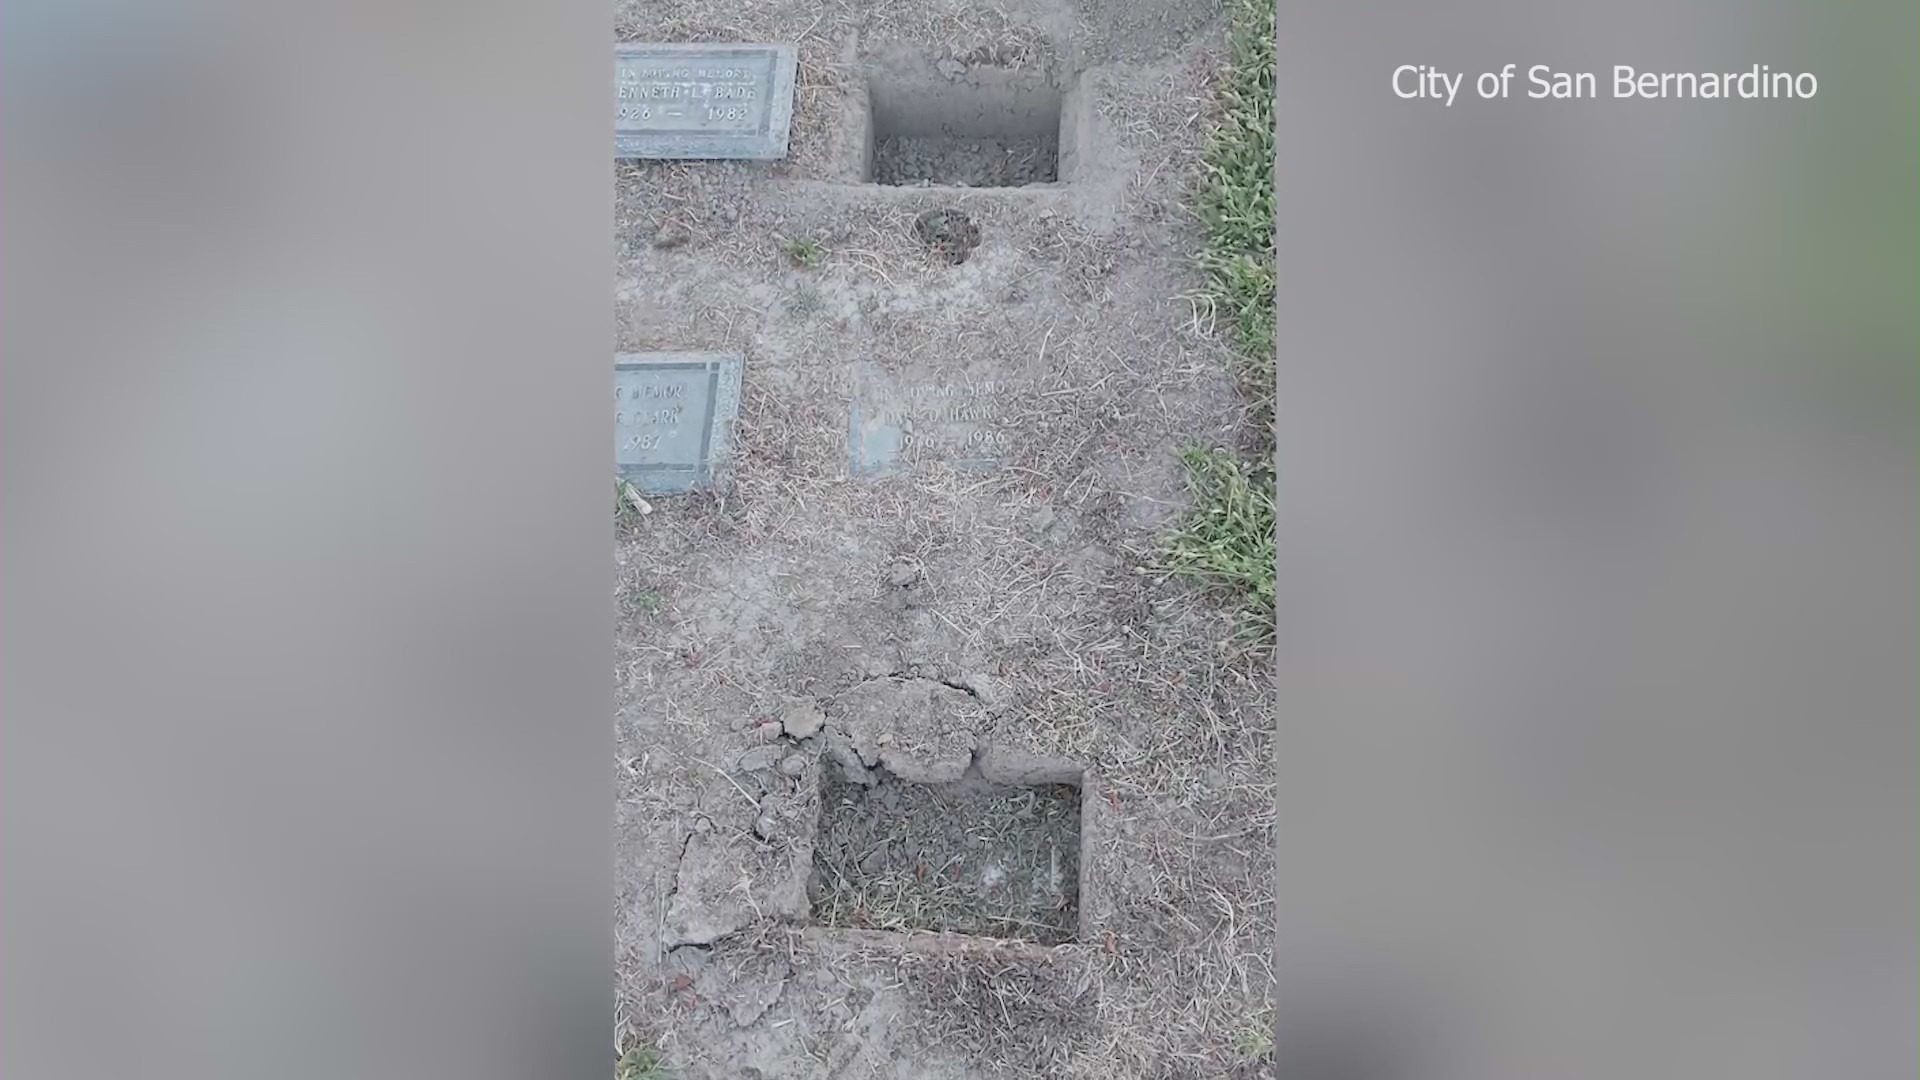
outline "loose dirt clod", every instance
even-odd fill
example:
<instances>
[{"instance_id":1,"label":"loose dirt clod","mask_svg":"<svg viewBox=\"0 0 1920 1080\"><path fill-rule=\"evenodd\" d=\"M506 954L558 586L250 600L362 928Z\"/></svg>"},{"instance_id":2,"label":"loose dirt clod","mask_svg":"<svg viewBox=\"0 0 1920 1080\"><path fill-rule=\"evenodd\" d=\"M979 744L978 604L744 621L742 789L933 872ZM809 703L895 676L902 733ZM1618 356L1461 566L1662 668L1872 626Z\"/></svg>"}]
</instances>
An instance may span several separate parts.
<instances>
[{"instance_id":1,"label":"loose dirt clod","mask_svg":"<svg viewBox=\"0 0 1920 1080\"><path fill-rule=\"evenodd\" d=\"M738 766L742 771L751 772L772 768L783 755L779 747L770 745L755 748L741 755L738 761Z\"/></svg>"},{"instance_id":2,"label":"loose dirt clod","mask_svg":"<svg viewBox=\"0 0 1920 1080\"><path fill-rule=\"evenodd\" d=\"M796 739L806 739L818 733L825 721L825 716L818 707L810 703L794 706L782 715L781 726L785 734Z\"/></svg>"},{"instance_id":3,"label":"loose dirt clod","mask_svg":"<svg viewBox=\"0 0 1920 1080\"><path fill-rule=\"evenodd\" d=\"M956 265L966 262L981 240L979 227L962 211L941 209L923 212L914 220L914 231L917 238L937 255L949 263Z\"/></svg>"},{"instance_id":4,"label":"loose dirt clod","mask_svg":"<svg viewBox=\"0 0 1920 1080\"><path fill-rule=\"evenodd\" d=\"M676 224L670 222L662 225L656 232L653 239L653 246L659 249L670 249L677 248L687 243L690 239L690 235L686 229Z\"/></svg>"},{"instance_id":5,"label":"loose dirt clod","mask_svg":"<svg viewBox=\"0 0 1920 1080\"><path fill-rule=\"evenodd\" d=\"M835 698L832 708L833 731L847 735L848 744L866 770L881 767L904 779L927 784L961 780L973 763L979 732L988 717L983 706L968 692L930 679L886 677L863 682ZM863 784L862 770L851 770L846 779Z\"/></svg>"},{"instance_id":6,"label":"loose dirt clod","mask_svg":"<svg viewBox=\"0 0 1920 1080\"><path fill-rule=\"evenodd\" d=\"M1012 695L1008 683L1004 680L986 672L965 672L958 684L971 693L991 712L998 712L1008 707L1012 702Z\"/></svg>"}]
</instances>

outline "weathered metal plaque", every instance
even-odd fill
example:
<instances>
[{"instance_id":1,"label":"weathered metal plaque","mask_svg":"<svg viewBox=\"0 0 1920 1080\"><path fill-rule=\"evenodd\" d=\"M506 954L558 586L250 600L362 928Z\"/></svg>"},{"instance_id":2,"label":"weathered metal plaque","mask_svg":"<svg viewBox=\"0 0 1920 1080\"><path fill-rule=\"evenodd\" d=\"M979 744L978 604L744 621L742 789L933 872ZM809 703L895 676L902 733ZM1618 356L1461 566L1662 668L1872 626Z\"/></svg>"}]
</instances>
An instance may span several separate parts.
<instances>
[{"instance_id":1,"label":"weathered metal plaque","mask_svg":"<svg viewBox=\"0 0 1920 1080\"><path fill-rule=\"evenodd\" d=\"M627 44L616 47L615 158L777 160L787 154L797 56L792 46L715 44Z\"/></svg>"},{"instance_id":2,"label":"weathered metal plaque","mask_svg":"<svg viewBox=\"0 0 1920 1080\"><path fill-rule=\"evenodd\" d=\"M734 420L738 409L743 361L740 355L704 353L641 353L616 355L615 374L616 472L646 494L676 494L718 486L732 457Z\"/></svg>"},{"instance_id":3,"label":"weathered metal plaque","mask_svg":"<svg viewBox=\"0 0 1920 1080\"><path fill-rule=\"evenodd\" d=\"M888 475L935 463L967 470L996 470L1010 445L1007 409L1016 387L1007 381L967 380L907 382L865 380L854 390L849 419L849 469L855 477Z\"/></svg>"}]
</instances>

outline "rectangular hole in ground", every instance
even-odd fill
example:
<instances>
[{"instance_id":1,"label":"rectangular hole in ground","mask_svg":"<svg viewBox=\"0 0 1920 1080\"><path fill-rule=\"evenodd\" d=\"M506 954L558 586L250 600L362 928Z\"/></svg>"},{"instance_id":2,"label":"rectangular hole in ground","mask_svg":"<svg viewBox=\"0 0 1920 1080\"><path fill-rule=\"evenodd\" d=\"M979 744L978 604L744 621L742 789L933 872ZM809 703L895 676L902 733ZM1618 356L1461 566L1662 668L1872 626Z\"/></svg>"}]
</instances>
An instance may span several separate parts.
<instances>
[{"instance_id":1,"label":"rectangular hole in ground","mask_svg":"<svg viewBox=\"0 0 1920 1080\"><path fill-rule=\"evenodd\" d=\"M1081 805L1079 788L1073 784L1001 785L972 776L950 784L913 784L880 771L871 787L829 778L824 791L809 888L815 923L839 928L945 931L1054 944L1073 941L1078 924Z\"/></svg>"},{"instance_id":2,"label":"rectangular hole in ground","mask_svg":"<svg viewBox=\"0 0 1920 1080\"><path fill-rule=\"evenodd\" d=\"M868 83L873 137L869 176L877 184L897 186L930 185L977 187L1010 187L1059 181L1063 94L1046 73L992 69L971 71L952 78L927 65L898 64L871 72Z\"/></svg>"}]
</instances>

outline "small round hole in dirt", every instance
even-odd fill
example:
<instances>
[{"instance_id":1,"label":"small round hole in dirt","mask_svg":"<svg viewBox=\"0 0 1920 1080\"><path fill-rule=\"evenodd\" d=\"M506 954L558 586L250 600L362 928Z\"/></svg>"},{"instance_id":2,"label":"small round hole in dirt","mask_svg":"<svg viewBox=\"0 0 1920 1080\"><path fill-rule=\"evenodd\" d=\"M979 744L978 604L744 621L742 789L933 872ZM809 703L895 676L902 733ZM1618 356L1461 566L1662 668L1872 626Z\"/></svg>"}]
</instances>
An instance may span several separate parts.
<instances>
[{"instance_id":1,"label":"small round hole in dirt","mask_svg":"<svg viewBox=\"0 0 1920 1080\"><path fill-rule=\"evenodd\" d=\"M965 213L955 210L931 210L921 213L915 220L914 227L915 235L934 253L953 265L964 263L980 242L980 229Z\"/></svg>"}]
</instances>

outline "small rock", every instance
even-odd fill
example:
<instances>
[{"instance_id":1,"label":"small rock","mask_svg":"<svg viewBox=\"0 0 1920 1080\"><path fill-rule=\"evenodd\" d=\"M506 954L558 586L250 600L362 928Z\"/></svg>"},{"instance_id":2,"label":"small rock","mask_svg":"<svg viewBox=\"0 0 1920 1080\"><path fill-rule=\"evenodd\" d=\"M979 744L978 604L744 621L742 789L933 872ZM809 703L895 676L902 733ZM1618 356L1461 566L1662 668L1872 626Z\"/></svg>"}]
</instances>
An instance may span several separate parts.
<instances>
[{"instance_id":1,"label":"small rock","mask_svg":"<svg viewBox=\"0 0 1920 1080\"><path fill-rule=\"evenodd\" d=\"M770 745L756 748L745 753L738 759L738 766L741 770L750 772L764 770L773 768L781 756L781 749L777 746Z\"/></svg>"},{"instance_id":2,"label":"small rock","mask_svg":"<svg viewBox=\"0 0 1920 1080\"><path fill-rule=\"evenodd\" d=\"M777 741L783 733L783 725L775 720L763 724L757 725L752 732L755 738L764 743L771 743Z\"/></svg>"},{"instance_id":3,"label":"small rock","mask_svg":"<svg viewBox=\"0 0 1920 1080\"><path fill-rule=\"evenodd\" d=\"M690 233L684 228L672 222L668 222L660 227L653 239L653 247L660 249L670 249L677 248L687 243L690 239Z\"/></svg>"},{"instance_id":4,"label":"small rock","mask_svg":"<svg viewBox=\"0 0 1920 1080\"><path fill-rule=\"evenodd\" d=\"M704 835L710 832L712 828L712 822L708 819L703 817L695 820L692 827L695 833Z\"/></svg>"},{"instance_id":5,"label":"small rock","mask_svg":"<svg viewBox=\"0 0 1920 1080\"><path fill-rule=\"evenodd\" d=\"M754 822L754 832L764 840L773 840L777 838L779 831L779 822L772 814L761 814Z\"/></svg>"},{"instance_id":6,"label":"small rock","mask_svg":"<svg viewBox=\"0 0 1920 1080\"><path fill-rule=\"evenodd\" d=\"M798 778L806 772L808 765L805 755L796 753L790 755L781 761L779 765L779 772L791 778Z\"/></svg>"},{"instance_id":7,"label":"small rock","mask_svg":"<svg viewBox=\"0 0 1920 1080\"><path fill-rule=\"evenodd\" d=\"M804 703L789 709L782 717L780 728L789 736L796 739L805 739L817 734L824 724L824 713L813 703Z\"/></svg>"},{"instance_id":8,"label":"small rock","mask_svg":"<svg viewBox=\"0 0 1920 1080\"><path fill-rule=\"evenodd\" d=\"M888 573L888 582L897 587L906 587L914 583L920 576L919 568L911 563L902 562L894 565Z\"/></svg>"}]
</instances>

